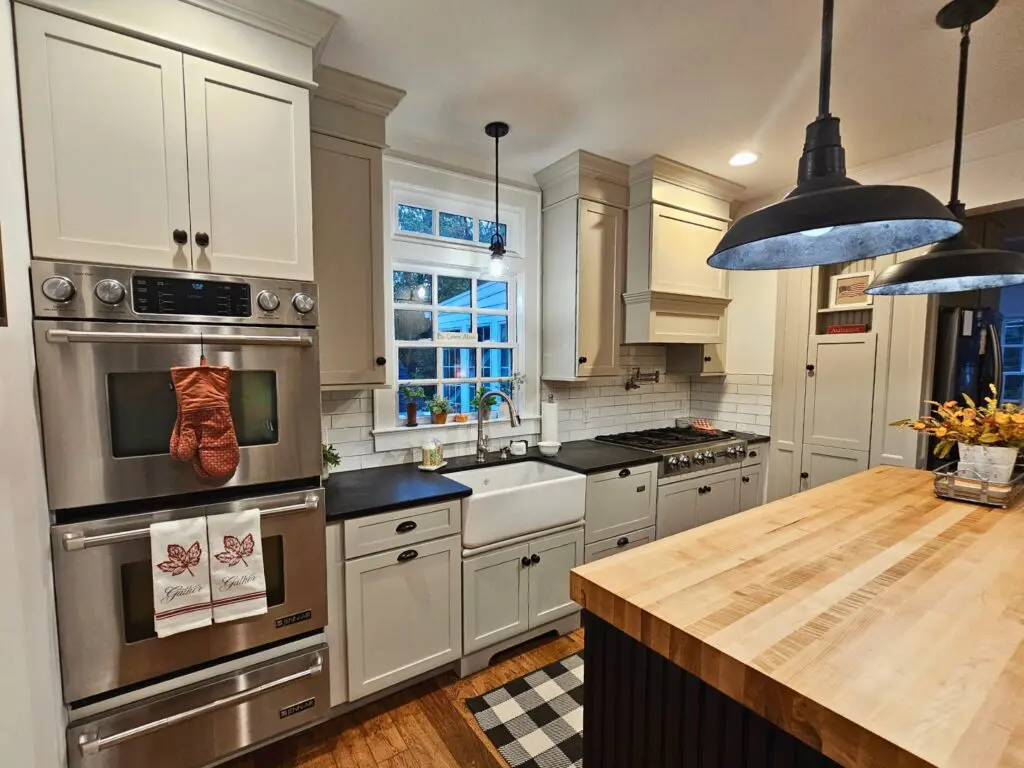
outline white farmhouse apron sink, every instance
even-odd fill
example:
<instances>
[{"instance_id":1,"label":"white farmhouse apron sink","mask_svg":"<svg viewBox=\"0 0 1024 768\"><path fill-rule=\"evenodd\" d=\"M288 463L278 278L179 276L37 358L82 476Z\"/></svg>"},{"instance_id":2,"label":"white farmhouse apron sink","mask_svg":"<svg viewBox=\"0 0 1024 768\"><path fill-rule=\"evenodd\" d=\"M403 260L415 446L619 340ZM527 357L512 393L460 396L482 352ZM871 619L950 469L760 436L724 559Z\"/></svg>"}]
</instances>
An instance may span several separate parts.
<instances>
[{"instance_id":1,"label":"white farmhouse apron sink","mask_svg":"<svg viewBox=\"0 0 1024 768\"><path fill-rule=\"evenodd\" d=\"M448 473L447 477L473 489L472 495L462 500L463 546L468 550L584 520L586 481L584 475L535 461L527 461Z\"/></svg>"}]
</instances>

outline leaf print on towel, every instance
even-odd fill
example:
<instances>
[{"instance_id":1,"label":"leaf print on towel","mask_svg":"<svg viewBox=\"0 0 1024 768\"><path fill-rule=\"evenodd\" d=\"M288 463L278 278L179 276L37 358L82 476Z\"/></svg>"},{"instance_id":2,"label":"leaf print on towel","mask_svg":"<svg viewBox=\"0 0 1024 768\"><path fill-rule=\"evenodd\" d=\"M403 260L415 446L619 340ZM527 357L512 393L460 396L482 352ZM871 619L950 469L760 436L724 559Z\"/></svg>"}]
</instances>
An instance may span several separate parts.
<instances>
[{"instance_id":1,"label":"leaf print on towel","mask_svg":"<svg viewBox=\"0 0 1024 768\"><path fill-rule=\"evenodd\" d=\"M161 571L169 573L173 576L178 576L188 570L189 575L195 577L190 568L198 566L201 560L202 550L199 542L195 541L186 551L182 546L175 544L168 545L167 551L168 560L157 564L157 566Z\"/></svg>"},{"instance_id":2,"label":"leaf print on towel","mask_svg":"<svg viewBox=\"0 0 1024 768\"><path fill-rule=\"evenodd\" d=\"M254 539L252 533L248 533L241 541L236 536L228 535L223 538L225 550L214 555L219 562L227 564L230 568L240 562L248 568L248 564L245 559L253 554L254 550Z\"/></svg>"}]
</instances>

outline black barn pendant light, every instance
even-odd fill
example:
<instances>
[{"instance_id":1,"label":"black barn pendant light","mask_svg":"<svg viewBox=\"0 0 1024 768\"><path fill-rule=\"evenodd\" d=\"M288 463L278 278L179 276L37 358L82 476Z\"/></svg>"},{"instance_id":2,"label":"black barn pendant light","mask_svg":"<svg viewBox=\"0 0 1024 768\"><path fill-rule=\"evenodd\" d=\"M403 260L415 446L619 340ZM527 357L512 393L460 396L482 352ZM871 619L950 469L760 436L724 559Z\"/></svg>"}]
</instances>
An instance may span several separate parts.
<instances>
[{"instance_id":1,"label":"black barn pendant light","mask_svg":"<svg viewBox=\"0 0 1024 768\"><path fill-rule=\"evenodd\" d=\"M499 213L499 140L507 135L510 129L508 124L503 122L490 122L485 127L485 133L495 141L495 206L494 229L490 244L491 262L491 273L502 273L504 266L504 258L506 251L506 243L500 232Z\"/></svg>"},{"instance_id":2,"label":"black barn pendant light","mask_svg":"<svg viewBox=\"0 0 1024 768\"><path fill-rule=\"evenodd\" d=\"M933 294L999 287L1024 283L1024 253L985 248L976 244L963 232L936 245L926 254L889 267L878 276L867 289L868 294L897 295ZM998 0L953 0L938 13L936 21L942 29L961 29L960 54L953 161L949 210L962 220L965 215L965 206L958 198L962 153L968 55L971 24L981 19L993 9Z\"/></svg>"},{"instance_id":3,"label":"black barn pendant light","mask_svg":"<svg viewBox=\"0 0 1024 768\"><path fill-rule=\"evenodd\" d=\"M707 262L714 267L737 270L754 270L805 267L857 260L912 249L954 236L963 226L934 196L919 188L900 186L863 186L846 176L845 153L840 141L839 120L829 112L832 41L833 0L823 0L821 56L818 116L807 128L803 152L798 168L798 185L784 200L740 218L727 232Z\"/></svg>"}]
</instances>

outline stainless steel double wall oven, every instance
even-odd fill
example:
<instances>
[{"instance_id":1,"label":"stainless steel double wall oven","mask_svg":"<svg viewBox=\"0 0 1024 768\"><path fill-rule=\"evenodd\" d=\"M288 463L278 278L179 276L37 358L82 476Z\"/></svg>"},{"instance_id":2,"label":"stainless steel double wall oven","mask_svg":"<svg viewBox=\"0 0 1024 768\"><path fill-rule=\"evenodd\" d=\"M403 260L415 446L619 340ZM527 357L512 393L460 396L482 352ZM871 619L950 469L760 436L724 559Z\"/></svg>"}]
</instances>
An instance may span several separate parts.
<instances>
[{"instance_id":1,"label":"stainless steel double wall oven","mask_svg":"<svg viewBox=\"0 0 1024 768\"><path fill-rule=\"evenodd\" d=\"M33 262L32 270L35 341L49 500L53 514L52 545L64 692L70 711L69 758L73 766L135 766L144 754L148 767L194 768L319 718L328 710L328 656L320 632L326 623L326 578L321 454L316 289L312 283L167 272L84 264ZM267 614L157 639L154 629L149 525L154 522L252 509L260 509L268 605ZM213 481L198 478L190 464L170 459L169 440L176 416L176 400L169 373L170 367L197 365L204 354L208 363L232 368L231 410L240 448L240 464L231 478ZM186 763L160 745L190 742ZM213 727L225 731L220 738L209 737Z\"/></svg>"}]
</instances>

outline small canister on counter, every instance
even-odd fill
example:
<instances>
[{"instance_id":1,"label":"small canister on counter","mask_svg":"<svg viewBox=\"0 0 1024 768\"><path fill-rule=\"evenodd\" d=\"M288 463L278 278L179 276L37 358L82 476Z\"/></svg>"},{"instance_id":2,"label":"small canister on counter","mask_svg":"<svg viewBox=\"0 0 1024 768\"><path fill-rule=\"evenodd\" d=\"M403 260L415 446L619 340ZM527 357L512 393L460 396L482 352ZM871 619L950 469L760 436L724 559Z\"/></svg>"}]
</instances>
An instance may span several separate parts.
<instances>
[{"instance_id":1,"label":"small canister on counter","mask_svg":"<svg viewBox=\"0 0 1024 768\"><path fill-rule=\"evenodd\" d=\"M423 444L421 449L422 451L422 466L425 468L435 468L440 466L444 463L443 456L443 447L441 443L435 439Z\"/></svg>"}]
</instances>

